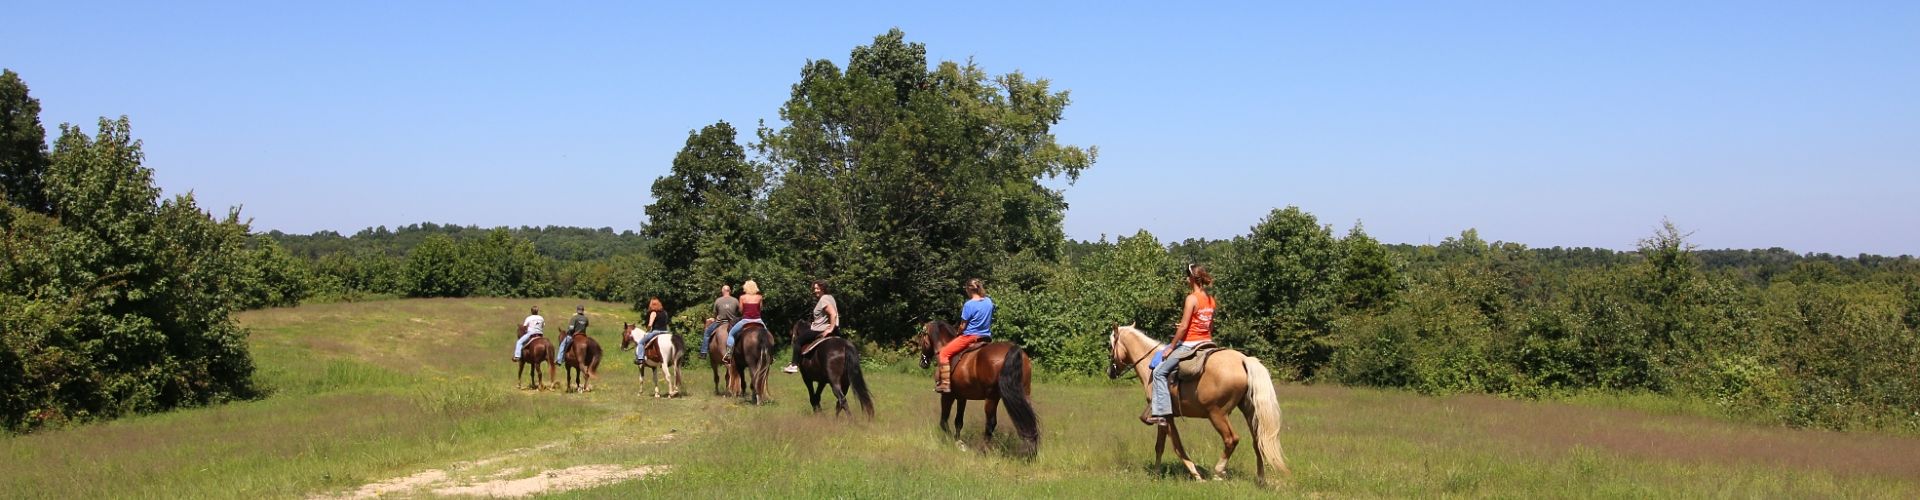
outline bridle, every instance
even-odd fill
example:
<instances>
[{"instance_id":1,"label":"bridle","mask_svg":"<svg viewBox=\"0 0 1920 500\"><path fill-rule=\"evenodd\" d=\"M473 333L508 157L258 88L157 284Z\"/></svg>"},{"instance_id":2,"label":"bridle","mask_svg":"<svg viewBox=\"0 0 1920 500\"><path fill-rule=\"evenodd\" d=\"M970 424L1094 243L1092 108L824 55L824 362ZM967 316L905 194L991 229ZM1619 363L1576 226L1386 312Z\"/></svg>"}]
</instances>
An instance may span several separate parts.
<instances>
[{"instance_id":1,"label":"bridle","mask_svg":"<svg viewBox=\"0 0 1920 500\"><path fill-rule=\"evenodd\" d=\"M1117 358L1119 341L1118 338L1118 328L1116 327L1110 337L1110 371L1119 368L1120 364L1111 360ZM1152 352L1159 346L1155 346L1148 349L1147 355L1141 357L1127 366L1133 369L1128 372L1138 377L1141 364L1150 361ZM1118 374L1111 377L1118 378Z\"/></svg>"}]
</instances>

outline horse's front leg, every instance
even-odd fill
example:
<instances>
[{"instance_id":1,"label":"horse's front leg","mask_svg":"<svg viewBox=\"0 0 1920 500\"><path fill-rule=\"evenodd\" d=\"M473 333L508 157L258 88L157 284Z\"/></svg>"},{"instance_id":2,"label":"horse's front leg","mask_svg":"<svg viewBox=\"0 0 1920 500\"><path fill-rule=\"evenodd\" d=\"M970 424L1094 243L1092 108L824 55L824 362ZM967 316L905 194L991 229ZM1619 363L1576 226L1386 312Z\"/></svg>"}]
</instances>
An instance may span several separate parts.
<instances>
[{"instance_id":1,"label":"horse's front leg","mask_svg":"<svg viewBox=\"0 0 1920 500\"><path fill-rule=\"evenodd\" d=\"M1156 432L1155 450L1156 464L1163 462L1165 446L1168 440L1169 433L1167 427L1155 426Z\"/></svg>"},{"instance_id":2,"label":"horse's front leg","mask_svg":"<svg viewBox=\"0 0 1920 500\"><path fill-rule=\"evenodd\" d=\"M953 417L954 426L952 432L954 437L958 438L962 431L964 419L965 409L967 405L967 400L955 397L954 400L956 404L956 411Z\"/></svg>"},{"instance_id":3,"label":"horse's front leg","mask_svg":"<svg viewBox=\"0 0 1920 500\"><path fill-rule=\"evenodd\" d=\"M1169 417L1167 420L1167 432L1171 439L1175 452L1194 480L1201 480L1203 479L1196 465L1189 457L1184 448L1180 434L1175 423L1175 417Z\"/></svg>"},{"instance_id":4,"label":"horse's front leg","mask_svg":"<svg viewBox=\"0 0 1920 500\"><path fill-rule=\"evenodd\" d=\"M954 399L950 396L943 395L941 398L941 411L939 421L939 425L943 433L952 433L953 431L950 427L950 421L952 409L954 405Z\"/></svg>"}]
</instances>

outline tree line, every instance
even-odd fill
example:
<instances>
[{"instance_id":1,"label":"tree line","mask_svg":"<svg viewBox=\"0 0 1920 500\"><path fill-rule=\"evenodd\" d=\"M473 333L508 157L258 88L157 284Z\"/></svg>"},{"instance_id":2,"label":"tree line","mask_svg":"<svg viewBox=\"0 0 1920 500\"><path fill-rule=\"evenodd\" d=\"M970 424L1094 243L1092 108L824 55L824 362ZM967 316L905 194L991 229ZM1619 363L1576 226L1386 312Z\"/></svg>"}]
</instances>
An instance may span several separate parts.
<instances>
[{"instance_id":1,"label":"tree line","mask_svg":"<svg viewBox=\"0 0 1920 500\"><path fill-rule=\"evenodd\" d=\"M653 188L639 231L558 227L486 228L426 223L341 234L252 233L236 212L214 219L182 196L161 202L123 120L104 121L93 139L66 125L50 153L38 135L37 106L9 71L2 183L6 188L4 313L6 370L3 405L12 430L249 396L251 366L231 311L317 300L361 300L385 297L570 296L637 304L661 296L684 321L703 316L719 284L758 280L774 321L800 319L813 302L806 283L825 279L839 299L847 334L870 349L898 348L928 319L955 319L965 279L983 277L999 305L995 336L1023 344L1047 372L1093 375L1106 371L1107 335L1115 324L1135 324L1164 338L1177 318L1183 266L1197 262L1213 269L1220 306L1217 339L1270 362L1295 380L1404 388L1431 394L1472 392L1540 398L1594 391L1662 394L1702 401L1744 418L1821 428L1920 428L1920 265L1911 257L1804 255L1780 249L1697 251L1671 223L1629 250L1533 247L1483 239L1472 229L1433 245L1384 244L1356 224L1342 233L1299 207L1277 208L1233 239L1164 242L1148 232L1080 242L1064 236L1065 195L1049 181L1073 181L1094 167L1098 149L1057 143L1053 135L1070 95L1018 72L991 76L971 62L928 62L924 48L894 29L851 51L845 61L806 61L775 123L744 133L723 121L694 129Z\"/></svg>"}]
</instances>

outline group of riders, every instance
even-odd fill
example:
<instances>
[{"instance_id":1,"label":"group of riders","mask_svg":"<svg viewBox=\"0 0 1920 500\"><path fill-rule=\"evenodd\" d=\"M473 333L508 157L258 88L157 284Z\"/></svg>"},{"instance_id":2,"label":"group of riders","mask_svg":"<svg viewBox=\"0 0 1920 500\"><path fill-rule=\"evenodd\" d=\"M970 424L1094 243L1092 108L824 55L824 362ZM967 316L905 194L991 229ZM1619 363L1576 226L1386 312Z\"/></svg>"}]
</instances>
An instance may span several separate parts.
<instances>
[{"instance_id":1,"label":"group of riders","mask_svg":"<svg viewBox=\"0 0 1920 500\"><path fill-rule=\"evenodd\" d=\"M1217 303L1207 291L1214 279L1203 265L1188 265L1186 271L1186 281L1189 289L1172 342L1151 359L1150 406L1141 419L1146 424L1164 426L1175 413L1168 385L1177 363L1162 361L1183 359L1199 345L1211 342ZM935 391L945 393L950 391L953 358L973 344L990 341L995 304L987 295L984 281L975 277L966 281L963 288L966 298L961 307L961 317L964 327L960 334L939 349ZM735 298L730 285L720 286L720 296L714 302L714 315L708 319L698 346L702 356L706 355L708 341L721 324L731 324L726 343L730 350L745 324L756 323L767 326L762 315L763 297L756 281L749 280L742 284L742 294ZM795 374L800 359L819 341L837 335L841 319L836 301L825 281L815 280L810 285L817 300L811 311L811 324L795 339L793 361L782 371ZM649 331L638 342L642 346L668 331L669 316L658 297L648 301L646 320L642 324ZM533 338L543 334L544 320L536 305L520 325L522 333L515 345L513 360L519 363L524 346ZM590 323L583 306L578 306L555 355L558 363L570 346L572 334L584 332ZM636 349L636 364L641 364L645 349Z\"/></svg>"}]
</instances>

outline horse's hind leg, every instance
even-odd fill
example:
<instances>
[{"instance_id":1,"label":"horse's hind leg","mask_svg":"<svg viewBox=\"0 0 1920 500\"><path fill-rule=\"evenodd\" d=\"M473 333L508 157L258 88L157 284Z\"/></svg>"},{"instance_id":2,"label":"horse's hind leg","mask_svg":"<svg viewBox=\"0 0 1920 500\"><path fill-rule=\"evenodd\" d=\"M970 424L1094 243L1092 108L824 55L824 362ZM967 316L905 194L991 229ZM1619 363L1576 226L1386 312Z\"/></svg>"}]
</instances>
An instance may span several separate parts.
<instances>
[{"instance_id":1,"label":"horse's hind leg","mask_svg":"<svg viewBox=\"0 0 1920 500\"><path fill-rule=\"evenodd\" d=\"M1217 410L1210 412L1209 419L1218 433L1222 436L1223 444L1222 456L1214 469L1214 480L1225 480L1228 462L1236 447L1239 439L1235 433L1225 413Z\"/></svg>"},{"instance_id":2,"label":"horse's hind leg","mask_svg":"<svg viewBox=\"0 0 1920 500\"><path fill-rule=\"evenodd\" d=\"M813 412L817 414L821 411L820 404L822 393L827 384L808 380L805 383L809 392L810 401Z\"/></svg>"},{"instance_id":3,"label":"horse's hind leg","mask_svg":"<svg viewBox=\"0 0 1920 500\"><path fill-rule=\"evenodd\" d=\"M824 384L831 388L836 399L836 408L835 417L840 416L843 412L848 413L852 413L847 404L845 382L836 383L829 381Z\"/></svg>"},{"instance_id":4,"label":"horse's hind leg","mask_svg":"<svg viewBox=\"0 0 1920 500\"><path fill-rule=\"evenodd\" d=\"M992 440L997 426L997 416L999 401L999 397L989 397L984 401L985 429L984 434L987 439Z\"/></svg>"}]
</instances>

